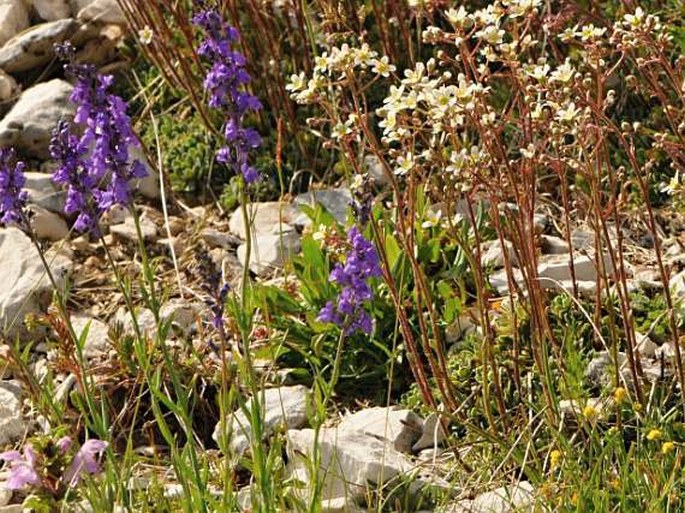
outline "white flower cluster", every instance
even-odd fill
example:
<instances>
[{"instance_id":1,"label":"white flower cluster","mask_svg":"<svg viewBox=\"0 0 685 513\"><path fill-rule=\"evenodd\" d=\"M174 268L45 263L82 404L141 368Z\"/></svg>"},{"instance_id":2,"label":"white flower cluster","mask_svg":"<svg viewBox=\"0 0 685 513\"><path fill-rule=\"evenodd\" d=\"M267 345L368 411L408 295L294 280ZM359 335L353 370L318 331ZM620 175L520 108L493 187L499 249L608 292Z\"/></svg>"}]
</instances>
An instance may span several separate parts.
<instances>
[{"instance_id":1,"label":"white flower cluster","mask_svg":"<svg viewBox=\"0 0 685 513\"><path fill-rule=\"evenodd\" d=\"M618 55L641 44L641 51L650 51L645 41L667 42L669 38L658 19L639 8L623 16L611 27L597 26L591 23L573 26L560 33L549 17L541 18L542 0L496 0L485 8L470 13L464 6L447 9L443 14L451 30L436 26L426 26L422 38L427 44L441 45L434 57L398 74L386 55L380 56L365 43L356 49L345 44L317 57L313 76L293 75L288 88L297 102L309 103L333 94L346 83L354 85L353 96L368 86L358 79L365 74L374 80L389 79L390 85L382 107L375 109L389 166L399 178L417 172L427 173L438 171L447 182L468 189L470 176L479 176L481 181L502 172L503 166L528 167L557 162L575 169L589 151L580 144L607 116L606 110L616 103L616 92L607 85ZM335 113L331 137L338 139L349 137L362 116L369 121L368 112L353 116L330 107L327 114ZM556 29L556 39L573 49L564 60L539 56L558 54L549 50ZM534 34L544 34L544 41L535 40ZM494 147L496 141L504 141L503 146ZM502 98L503 91L513 97Z\"/></svg>"},{"instance_id":2,"label":"white flower cluster","mask_svg":"<svg viewBox=\"0 0 685 513\"><path fill-rule=\"evenodd\" d=\"M324 52L315 59L315 65L312 77L308 79L303 72L299 74L293 74L286 88L291 94L292 98L300 104L305 104L314 102L320 92L333 84L344 80L358 71L371 69L373 75L388 78L397 68L390 63L388 56L381 56L375 51L371 49L367 43L363 43L359 48L351 47L346 43L338 47L334 47L328 52Z\"/></svg>"}]
</instances>

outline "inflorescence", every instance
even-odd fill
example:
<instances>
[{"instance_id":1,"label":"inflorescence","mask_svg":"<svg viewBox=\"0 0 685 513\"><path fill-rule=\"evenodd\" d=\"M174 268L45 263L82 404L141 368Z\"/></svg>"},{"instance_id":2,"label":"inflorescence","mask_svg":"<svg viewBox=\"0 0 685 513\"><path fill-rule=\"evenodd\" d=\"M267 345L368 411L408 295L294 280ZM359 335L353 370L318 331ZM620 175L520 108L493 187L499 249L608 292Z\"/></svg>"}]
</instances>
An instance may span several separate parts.
<instances>
[{"instance_id":1,"label":"inflorescence","mask_svg":"<svg viewBox=\"0 0 685 513\"><path fill-rule=\"evenodd\" d=\"M11 148L0 148L0 221L6 224L13 223L21 223L24 219L24 209L29 195L23 189L26 180L24 175L25 165L24 163L15 159L15 151Z\"/></svg>"},{"instance_id":2,"label":"inflorescence","mask_svg":"<svg viewBox=\"0 0 685 513\"><path fill-rule=\"evenodd\" d=\"M347 254L344 264L336 264L330 274L330 280L336 283L342 287L336 302L329 301L319 314L318 321L334 323L342 327L345 334L349 335L359 331L370 334L372 330L372 319L369 313L364 309L364 304L373 299L373 292L368 282L370 278L382 276L377 252L373 244L365 238L357 226L353 226L348 233L348 240L352 250Z\"/></svg>"},{"instance_id":3,"label":"inflorescence","mask_svg":"<svg viewBox=\"0 0 685 513\"><path fill-rule=\"evenodd\" d=\"M245 116L250 112L258 111L262 106L257 97L244 90L244 86L249 83L250 77L245 68L246 57L232 47L240 39L238 30L224 22L220 14L213 10L206 10L194 15L193 23L204 30L206 38L197 51L199 55L206 58L212 65L204 81L204 86L209 94L208 106L223 112L227 118L223 128L226 145L217 152L217 160L225 164L233 171L241 173L246 183L250 184L259 180L259 171L249 163L249 152L261 145L261 137L257 131L243 126Z\"/></svg>"},{"instance_id":4,"label":"inflorescence","mask_svg":"<svg viewBox=\"0 0 685 513\"><path fill-rule=\"evenodd\" d=\"M94 66L89 64L76 64L73 60L73 48L69 42L56 47L57 54L66 61L65 70L76 82L70 98L76 105L76 113L72 124L62 120L54 131L50 146L51 156L60 164L52 179L67 188L65 214L78 213L75 225L76 230L97 233L98 222L102 214L114 205L128 205L130 201L130 181L147 176L147 170L139 160L130 158L130 149L140 144L132 129L125 101L110 92L114 76L99 74Z\"/></svg>"}]
</instances>

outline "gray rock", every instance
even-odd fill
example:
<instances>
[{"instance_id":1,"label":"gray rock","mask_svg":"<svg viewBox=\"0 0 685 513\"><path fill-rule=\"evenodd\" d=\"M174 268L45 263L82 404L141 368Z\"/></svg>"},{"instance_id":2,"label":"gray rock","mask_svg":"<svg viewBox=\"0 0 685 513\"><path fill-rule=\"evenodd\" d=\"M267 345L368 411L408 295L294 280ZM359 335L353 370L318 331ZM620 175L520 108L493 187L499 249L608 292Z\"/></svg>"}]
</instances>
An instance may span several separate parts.
<instances>
[{"instance_id":1,"label":"gray rock","mask_svg":"<svg viewBox=\"0 0 685 513\"><path fill-rule=\"evenodd\" d=\"M320 467L316 470L319 482L323 483L322 500L335 499L339 497L362 498L369 488L376 489L399 476L406 477L407 473L413 470L414 466L410 459L400 452L396 451L385 442L358 432L330 428L321 430L317 441L313 429L289 430L286 435L286 448L288 456L287 470L292 477L308 484L312 480L310 476L313 447L317 444Z\"/></svg>"},{"instance_id":2,"label":"gray rock","mask_svg":"<svg viewBox=\"0 0 685 513\"><path fill-rule=\"evenodd\" d=\"M114 225L110 227L110 233L111 233L122 239L137 243L138 239L138 232L132 216L123 223ZM157 233L157 228L155 223L150 219L145 216L139 216L140 231L144 240L150 240L156 237Z\"/></svg>"},{"instance_id":3,"label":"gray rock","mask_svg":"<svg viewBox=\"0 0 685 513\"><path fill-rule=\"evenodd\" d=\"M8 505L0 507L0 513L22 513L24 512L24 508L22 504L11 504L13 505Z\"/></svg>"},{"instance_id":4,"label":"gray rock","mask_svg":"<svg viewBox=\"0 0 685 513\"><path fill-rule=\"evenodd\" d=\"M515 513L531 512L535 511L535 505L534 488L528 481L523 481L515 485L509 486L504 486L478 496L474 500L460 501L456 504L446 509L445 513Z\"/></svg>"},{"instance_id":5,"label":"gray rock","mask_svg":"<svg viewBox=\"0 0 685 513\"><path fill-rule=\"evenodd\" d=\"M410 410L393 407L374 407L364 409L344 417L338 426L338 430L351 431L358 431L364 434L386 442L399 452L410 453L414 444L422 434L423 428L423 420L416 414Z\"/></svg>"},{"instance_id":6,"label":"gray rock","mask_svg":"<svg viewBox=\"0 0 685 513\"><path fill-rule=\"evenodd\" d=\"M12 146L36 158L49 158L49 153L48 149L52 131L60 119L72 116L74 112L74 107L68 99L73 88L68 82L60 79L54 79L47 82L40 83L24 91L15 105L0 123L0 145L7 146Z\"/></svg>"},{"instance_id":7,"label":"gray rock","mask_svg":"<svg viewBox=\"0 0 685 513\"><path fill-rule=\"evenodd\" d=\"M309 392L307 388L301 385L296 386L265 389L259 401L264 429L264 436L269 436L277 427L282 426L292 429L297 429L307 423L307 411L309 403ZM252 433L249 419L240 408L226 420L224 428L230 437L228 447L233 455L240 456L250 448ZM222 422L215 427L212 437L219 444L222 436ZM248 411L252 405L252 398L246 404Z\"/></svg>"},{"instance_id":8,"label":"gray rock","mask_svg":"<svg viewBox=\"0 0 685 513\"><path fill-rule=\"evenodd\" d=\"M4 284L0 291L0 327L10 339L17 335L23 339L29 339L40 334L37 332L29 333L22 321L28 313L37 312L50 303L52 294L52 285L42 264L36 249L28 237L18 229L11 227L0 229L0 261L4 263L0 268L0 282ZM47 258L57 284L60 288L71 265L71 261L61 256Z\"/></svg>"},{"instance_id":9,"label":"gray rock","mask_svg":"<svg viewBox=\"0 0 685 513\"><path fill-rule=\"evenodd\" d=\"M353 499L349 497L335 497L337 498L323 500L321 504L321 513L362 513L367 510L360 507L358 503Z\"/></svg>"},{"instance_id":10,"label":"gray rock","mask_svg":"<svg viewBox=\"0 0 685 513\"><path fill-rule=\"evenodd\" d=\"M159 173L155 167L151 165L145 153L140 146L130 148L130 157L131 161L136 160L140 161L145 167L148 173L146 177L139 179L134 179L132 182L133 189L139 192L144 197L150 199L157 199L161 197L160 182L160 178Z\"/></svg>"},{"instance_id":11,"label":"gray rock","mask_svg":"<svg viewBox=\"0 0 685 513\"><path fill-rule=\"evenodd\" d=\"M28 0L42 20L48 21L55 21L71 17L71 11L69 3L67 0Z\"/></svg>"},{"instance_id":12,"label":"gray rock","mask_svg":"<svg viewBox=\"0 0 685 513\"><path fill-rule=\"evenodd\" d=\"M0 0L0 45L3 45L18 33L26 29L29 25L28 10L22 0Z\"/></svg>"},{"instance_id":13,"label":"gray rock","mask_svg":"<svg viewBox=\"0 0 685 513\"><path fill-rule=\"evenodd\" d=\"M252 230L253 235L260 235L273 234L275 230L282 224L291 224L294 219L300 214L290 203L277 202L269 202L253 203L248 206L248 215L252 222ZM229 221L229 230L236 235L246 240L246 235L242 212L240 207L231 214Z\"/></svg>"},{"instance_id":14,"label":"gray rock","mask_svg":"<svg viewBox=\"0 0 685 513\"><path fill-rule=\"evenodd\" d=\"M380 160L376 155L371 154L364 157L364 167L369 175L377 184L382 185L387 185L390 181L388 175L384 169L382 164Z\"/></svg>"},{"instance_id":15,"label":"gray rock","mask_svg":"<svg viewBox=\"0 0 685 513\"><path fill-rule=\"evenodd\" d=\"M509 292L509 283L506 269L502 269L493 273L489 277L490 284L497 292L501 296L507 295ZM512 276L513 282L523 289L525 290L525 285L523 281L523 274L518 268L512 268Z\"/></svg>"},{"instance_id":16,"label":"gray rock","mask_svg":"<svg viewBox=\"0 0 685 513\"><path fill-rule=\"evenodd\" d=\"M315 190L297 195L294 200L294 206L298 208L303 205L313 206L318 203L335 218L338 223L345 224L350 208L349 204L353 198L348 188L335 188L327 189ZM311 220L306 214L301 214L294 220L294 225L299 226L310 226Z\"/></svg>"},{"instance_id":17,"label":"gray rock","mask_svg":"<svg viewBox=\"0 0 685 513\"><path fill-rule=\"evenodd\" d=\"M174 328L185 334L193 333L200 310L200 306L194 303L178 298L167 301L160 310L160 317L166 321L170 320Z\"/></svg>"},{"instance_id":18,"label":"gray rock","mask_svg":"<svg viewBox=\"0 0 685 513\"><path fill-rule=\"evenodd\" d=\"M439 415L433 411L423 422L421 428L421 435L417 441L412 445L412 450L416 452L429 448L434 448L441 444L447 437L445 430L440 422Z\"/></svg>"},{"instance_id":19,"label":"gray rock","mask_svg":"<svg viewBox=\"0 0 685 513\"><path fill-rule=\"evenodd\" d=\"M62 214L64 210L66 194L57 188L52 180L52 174L40 172L25 172L26 181L25 188L29 197L29 203L35 204L52 212Z\"/></svg>"},{"instance_id":20,"label":"gray rock","mask_svg":"<svg viewBox=\"0 0 685 513\"><path fill-rule=\"evenodd\" d=\"M88 22L95 22L103 24L113 24L126 25L126 19L116 0L94 0L85 4L77 14L78 20Z\"/></svg>"},{"instance_id":21,"label":"gray rock","mask_svg":"<svg viewBox=\"0 0 685 513\"><path fill-rule=\"evenodd\" d=\"M607 406L607 401L597 398L588 398L587 400L581 401L570 399L566 399L559 401L559 411L566 422L570 421L575 423L583 419L589 411L595 412L591 418L587 418L588 421L605 420L609 412Z\"/></svg>"},{"instance_id":22,"label":"gray rock","mask_svg":"<svg viewBox=\"0 0 685 513\"><path fill-rule=\"evenodd\" d=\"M646 335L640 333L636 331L635 336L637 344L635 349L639 353L641 357L646 358L652 358L655 356L658 346Z\"/></svg>"},{"instance_id":23,"label":"gray rock","mask_svg":"<svg viewBox=\"0 0 685 513\"><path fill-rule=\"evenodd\" d=\"M97 358L105 354L109 348L109 327L103 322L97 319L83 315L76 315L71 317L71 322L77 336L80 338L88 325L88 330L85 341L84 348L84 357L90 359Z\"/></svg>"},{"instance_id":24,"label":"gray rock","mask_svg":"<svg viewBox=\"0 0 685 513\"><path fill-rule=\"evenodd\" d=\"M13 491L6 488L5 483L0 482L0 507L6 506L11 500L13 496ZM0 508L0 512L2 511Z\"/></svg>"},{"instance_id":25,"label":"gray rock","mask_svg":"<svg viewBox=\"0 0 685 513\"><path fill-rule=\"evenodd\" d=\"M15 442L23 437L27 433L29 426L22 414L22 393L20 387L9 381L0 381L0 446L4 446Z\"/></svg>"},{"instance_id":26,"label":"gray rock","mask_svg":"<svg viewBox=\"0 0 685 513\"><path fill-rule=\"evenodd\" d=\"M542 257L538 266L538 274L543 285L546 286L553 281L559 282L572 281L571 267L569 257L564 255L552 255ZM595 260L586 255L574 255L573 260L573 268L575 272L575 280L582 282L598 282L598 274ZM610 277L613 273L613 268L609 254L604 254L604 264L606 271Z\"/></svg>"},{"instance_id":27,"label":"gray rock","mask_svg":"<svg viewBox=\"0 0 685 513\"><path fill-rule=\"evenodd\" d=\"M12 98L14 98L19 92L20 88L15 79L4 71L0 70L0 102L6 102ZM2 113L7 112L3 108Z\"/></svg>"},{"instance_id":28,"label":"gray rock","mask_svg":"<svg viewBox=\"0 0 685 513\"><path fill-rule=\"evenodd\" d=\"M31 213L31 218L30 223L36 235L39 239L46 239L52 241L58 241L69 237L69 228L65 220L59 215L44 208L37 205L30 205L29 209Z\"/></svg>"},{"instance_id":29,"label":"gray rock","mask_svg":"<svg viewBox=\"0 0 685 513\"><path fill-rule=\"evenodd\" d=\"M558 237L546 235L540 235L540 242L541 250L543 254L554 254L552 255L567 254L569 251L569 247L567 243L564 239Z\"/></svg>"},{"instance_id":30,"label":"gray rock","mask_svg":"<svg viewBox=\"0 0 685 513\"><path fill-rule=\"evenodd\" d=\"M124 307L120 307L117 311L109 323L113 328L121 330L123 334L131 336L135 335L135 331L133 319L131 313L127 311ZM154 315L152 311L148 309L140 309L136 311L136 318L138 326L142 335L152 338L156 337L156 325Z\"/></svg>"},{"instance_id":31,"label":"gray rock","mask_svg":"<svg viewBox=\"0 0 685 513\"><path fill-rule=\"evenodd\" d=\"M200 233L200 238L212 247L220 247L226 249L233 249L239 246L242 241L231 234L211 227L206 227Z\"/></svg>"},{"instance_id":32,"label":"gray rock","mask_svg":"<svg viewBox=\"0 0 685 513\"><path fill-rule=\"evenodd\" d=\"M53 45L69 39L78 29L80 25L73 19L69 18L37 25L26 31L19 34L7 42L0 50L0 68L9 73L15 73L27 71L39 66L43 66L48 63L54 58L54 52Z\"/></svg>"},{"instance_id":33,"label":"gray rock","mask_svg":"<svg viewBox=\"0 0 685 513\"><path fill-rule=\"evenodd\" d=\"M620 366L619 367L620 376L628 383L632 380L628 366L628 359L625 353L621 352L618 353L618 360L616 363L612 355L609 351L600 351L589 363L585 373L586 378L592 386L599 388L609 387L613 385L616 365Z\"/></svg>"},{"instance_id":34,"label":"gray rock","mask_svg":"<svg viewBox=\"0 0 685 513\"><path fill-rule=\"evenodd\" d=\"M295 232L291 231L278 235L257 235L253 240L249 261L249 268L256 274L262 276L269 274L275 270L283 267L284 263L299 252L301 247L300 240L300 236ZM243 244L237 248L237 254L240 264L244 266L246 264L247 250L246 244Z\"/></svg>"},{"instance_id":35,"label":"gray rock","mask_svg":"<svg viewBox=\"0 0 685 513\"><path fill-rule=\"evenodd\" d=\"M56 386L54 392L53 396L53 400L57 403L64 403L67 399L69 394L78 381L76 374L70 373L63 381Z\"/></svg>"},{"instance_id":36,"label":"gray rock","mask_svg":"<svg viewBox=\"0 0 685 513\"><path fill-rule=\"evenodd\" d=\"M516 253L511 242L504 240L504 249L498 238L497 240L488 241L481 244L481 264L484 266L490 266L497 270L505 266L505 255L513 267L518 267L518 262Z\"/></svg>"},{"instance_id":37,"label":"gray rock","mask_svg":"<svg viewBox=\"0 0 685 513\"><path fill-rule=\"evenodd\" d=\"M685 297L685 269L670 278L669 283L669 287L675 299L676 298L681 299Z\"/></svg>"}]
</instances>

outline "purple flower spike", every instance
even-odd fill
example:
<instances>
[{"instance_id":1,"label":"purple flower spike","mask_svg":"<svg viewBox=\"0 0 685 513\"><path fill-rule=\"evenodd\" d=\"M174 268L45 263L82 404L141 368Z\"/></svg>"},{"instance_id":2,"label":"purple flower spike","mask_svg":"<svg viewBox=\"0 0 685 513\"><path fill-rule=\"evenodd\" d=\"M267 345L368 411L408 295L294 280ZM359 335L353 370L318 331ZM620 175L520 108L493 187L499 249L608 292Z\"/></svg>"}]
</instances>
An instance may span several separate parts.
<instances>
[{"instance_id":1,"label":"purple flower spike","mask_svg":"<svg viewBox=\"0 0 685 513\"><path fill-rule=\"evenodd\" d=\"M377 253L372 243L365 238L359 229L355 226L348 232L348 239L352 249L346 258L344 265L338 264L331 271L329 280L343 286L336 303L328 302L318 315L318 321L333 323L342 327L347 336L359 331L370 335L373 325L372 318L364 308L364 304L373 299L373 292L368 283L369 278L382 276Z\"/></svg>"},{"instance_id":2,"label":"purple flower spike","mask_svg":"<svg viewBox=\"0 0 685 513\"><path fill-rule=\"evenodd\" d=\"M198 54L211 62L212 66L204 81L204 86L209 94L208 106L223 112L227 118L223 130L227 145L217 151L217 160L226 165L236 173L240 172L245 182L249 184L258 181L260 177L258 171L248 163L249 152L261 145L261 138L256 130L243 127L243 119L251 112L258 111L262 106L257 97L242 89L251 79L245 68L246 60L244 55L232 48L239 39L239 34L237 30L226 23L218 12L211 10L206 10L196 14L193 18L193 23L205 31L206 38L198 50Z\"/></svg>"},{"instance_id":3,"label":"purple flower spike","mask_svg":"<svg viewBox=\"0 0 685 513\"><path fill-rule=\"evenodd\" d=\"M14 163L15 157L15 153L13 149L9 148L0 148L0 221L6 224L17 222L21 222L24 217L23 210L26 204L28 197L27 192L22 190L26 181L24 176L25 164L21 161Z\"/></svg>"},{"instance_id":4,"label":"purple flower spike","mask_svg":"<svg viewBox=\"0 0 685 513\"><path fill-rule=\"evenodd\" d=\"M67 189L65 214L79 213L74 226L79 231L89 231L97 234L98 222L102 214L114 205L128 205L130 201L130 180L147 176L147 170L140 161L130 158L130 149L140 145L131 127L130 119L126 113L127 105L121 98L109 92L113 82L112 75L100 75L94 66L86 64L77 64L70 61L65 66L66 73L77 80L70 98L76 106L76 113L72 124L61 121L53 132L50 148L51 157L60 164L53 176L53 180ZM73 50L67 42L56 49L59 56L70 60L73 56Z\"/></svg>"},{"instance_id":5,"label":"purple flower spike","mask_svg":"<svg viewBox=\"0 0 685 513\"><path fill-rule=\"evenodd\" d=\"M10 463L10 469L9 476L5 484L7 490L19 490L29 485L38 486L41 482L40 478L35 468L36 460L36 454L32 447L27 443L24 448L24 452L23 456L16 450L4 452L0 454L0 459Z\"/></svg>"},{"instance_id":6,"label":"purple flower spike","mask_svg":"<svg viewBox=\"0 0 685 513\"><path fill-rule=\"evenodd\" d=\"M77 484L83 472L90 474L96 474L100 472L100 466L98 462L98 457L107 447L109 443L96 439L92 439L85 442L78 451L69 467L65 472L63 476L64 481L73 486Z\"/></svg>"}]
</instances>

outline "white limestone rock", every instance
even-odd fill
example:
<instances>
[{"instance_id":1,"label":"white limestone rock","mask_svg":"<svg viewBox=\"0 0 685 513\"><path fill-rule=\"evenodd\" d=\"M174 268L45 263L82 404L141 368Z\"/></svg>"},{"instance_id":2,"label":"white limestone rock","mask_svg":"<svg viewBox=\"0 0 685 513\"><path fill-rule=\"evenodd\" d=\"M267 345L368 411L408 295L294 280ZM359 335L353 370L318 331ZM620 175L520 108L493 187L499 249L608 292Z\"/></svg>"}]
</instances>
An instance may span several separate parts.
<instances>
[{"instance_id":1,"label":"white limestone rock","mask_svg":"<svg viewBox=\"0 0 685 513\"><path fill-rule=\"evenodd\" d=\"M94 359L106 354L109 348L109 328L107 324L97 319L87 316L78 314L71 317L71 321L77 337L81 337L88 326L84 347L84 356L88 359Z\"/></svg>"},{"instance_id":2,"label":"white limestone rock","mask_svg":"<svg viewBox=\"0 0 685 513\"><path fill-rule=\"evenodd\" d=\"M7 42L0 50L0 68L9 73L24 72L49 63L54 57L54 44L62 42L70 38L79 29L79 25L73 18L67 18L36 25L25 31L20 33Z\"/></svg>"},{"instance_id":3,"label":"white limestone rock","mask_svg":"<svg viewBox=\"0 0 685 513\"><path fill-rule=\"evenodd\" d=\"M348 188L333 188L329 189L313 190L306 193L298 194L295 198L293 203L295 207L299 209L303 205L313 206L319 204L335 218L337 222L344 224L350 209L350 203L352 200L352 196ZM311 223L311 218L302 212L292 223L297 226L309 226Z\"/></svg>"},{"instance_id":4,"label":"white limestone rock","mask_svg":"<svg viewBox=\"0 0 685 513\"><path fill-rule=\"evenodd\" d=\"M311 482L310 470L314 444L317 444L320 467L317 471L317 478L323 482L322 499L329 500L344 497L356 499L363 497L368 489L377 489L400 476L404 477L414 469L414 465L408 457L392 448L388 443L356 431L350 431L331 428L321 430L317 441L313 429L289 430L286 435L286 449L288 456L287 470L292 477L307 483Z\"/></svg>"},{"instance_id":5,"label":"white limestone rock","mask_svg":"<svg viewBox=\"0 0 685 513\"><path fill-rule=\"evenodd\" d=\"M34 9L40 18L46 21L55 21L71 17L71 9L68 0L28 0L28 3L33 6Z\"/></svg>"},{"instance_id":6,"label":"white limestone rock","mask_svg":"<svg viewBox=\"0 0 685 513\"><path fill-rule=\"evenodd\" d=\"M297 385L298 386L264 389L263 396L259 397L259 402L264 429L264 436L269 436L278 426L285 426L290 429L298 429L307 423L307 411L309 403L309 391L305 386ZM228 447L232 455L241 456L250 448L252 433L249 419L240 408L226 420L224 428L230 437ZM222 429L222 423L218 423L215 428L212 437L217 443L221 445ZM248 411L252 405L252 398L246 404Z\"/></svg>"},{"instance_id":7,"label":"white limestone rock","mask_svg":"<svg viewBox=\"0 0 685 513\"><path fill-rule=\"evenodd\" d=\"M30 205L29 210L31 214L30 222L36 236L40 239L46 239L52 241L58 241L69 237L69 228L65 220L59 215L44 208L37 205Z\"/></svg>"},{"instance_id":8,"label":"white limestone rock","mask_svg":"<svg viewBox=\"0 0 685 513\"><path fill-rule=\"evenodd\" d=\"M26 434L29 429L29 425L22 415L22 395L21 388L12 381L0 381L0 447L13 443L20 439Z\"/></svg>"},{"instance_id":9,"label":"white limestone rock","mask_svg":"<svg viewBox=\"0 0 685 513\"><path fill-rule=\"evenodd\" d=\"M373 407L363 409L357 412L345 416L338 426L338 430L351 431L357 431L388 443L397 451L410 454L413 445L421 436L423 429L423 420L415 413L409 410L395 407Z\"/></svg>"},{"instance_id":10,"label":"white limestone rock","mask_svg":"<svg viewBox=\"0 0 685 513\"><path fill-rule=\"evenodd\" d=\"M251 271L260 276L264 276L278 269L282 268L285 263L299 252L301 247L300 238L299 234L293 231L289 231L280 235L259 235L253 238L251 250L249 257L249 266ZM237 248L237 255L241 265L245 266L247 259L247 245L243 244Z\"/></svg>"},{"instance_id":11,"label":"white limestone rock","mask_svg":"<svg viewBox=\"0 0 685 513\"><path fill-rule=\"evenodd\" d=\"M3 45L17 34L29 27L29 21L28 10L22 0L0 0L0 45Z\"/></svg>"},{"instance_id":12,"label":"white limestone rock","mask_svg":"<svg viewBox=\"0 0 685 513\"><path fill-rule=\"evenodd\" d=\"M3 264L0 268L0 282L3 286L0 290L0 328L10 339L16 336L26 340L39 336L38 332L29 332L22 322L25 316L30 313L37 313L51 301L52 286L33 243L23 232L15 227L0 228L0 260ZM58 255L47 258L58 286L62 285L71 265L71 261L63 256Z\"/></svg>"},{"instance_id":13,"label":"white limestone rock","mask_svg":"<svg viewBox=\"0 0 685 513\"><path fill-rule=\"evenodd\" d=\"M248 216L252 222L252 231L253 235L264 235L271 234L283 224L291 224L300 213L289 203L274 201L275 202L267 202L251 203L248 207ZM231 215L229 221L229 231L243 239L247 239L243 218L242 210L239 206Z\"/></svg>"},{"instance_id":14,"label":"white limestone rock","mask_svg":"<svg viewBox=\"0 0 685 513\"><path fill-rule=\"evenodd\" d=\"M477 496L475 499L471 500L460 501L446 509L446 513L522 513L535 511L535 499L533 486L528 481L523 481L515 485L509 486L504 486Z\"/></svg>"},{"instance_id":15,"label":"white limestone rock","mask_svg":"<svg viewBox=\"0 0 685 513\"><path fill-rule=\"evenodd\" d=\"M74 107L69 98L73 88L71 84L61 79L55 79L40 83L28 89L22 93L18 101L0 123L0 146L13 146L19 151L27 154L35 158L49 158L49 144L52 131L60 119L66 119L74 115Z\"/></svg>"},{"instance_id":16,"label":"white limestone rock","mask_svg":"<svg viewBox=\"0 0 685 513\"><path fill-rule=\"evenodd\" d=\"M126 25L126 19L116 0L92 0L88 2L84 2L77 0L80 8L77 15L78 20L84 22L92 22L104 24L111 24Z\"/></svg>"},{"instance_id":17,"label":"white limestone rock","mask_svg":"<svg viewBox=\"0 0 685 513\"><path fill-rule=\"evenodd\" d=\"M1 70L0 71L0 102L6 102L19 94L20 88L16 81L12 76ZM7 110L3 108L2 112L4 113Z\"/></svg>"}]
</instances>

